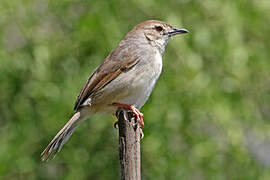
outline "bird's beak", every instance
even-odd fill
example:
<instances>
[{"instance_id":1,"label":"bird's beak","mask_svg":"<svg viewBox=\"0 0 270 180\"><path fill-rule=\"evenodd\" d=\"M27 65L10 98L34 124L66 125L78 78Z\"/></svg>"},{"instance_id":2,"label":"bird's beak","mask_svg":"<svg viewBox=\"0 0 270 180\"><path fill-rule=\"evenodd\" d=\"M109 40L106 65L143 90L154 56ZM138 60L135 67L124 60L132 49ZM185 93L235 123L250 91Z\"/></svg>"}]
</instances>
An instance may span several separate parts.
<instances>
[{"instance_id":1,"label":"bird's beak","mask_svg":"<svg viewBox=\"0 0 270 180\"><path fill-rule=\"evenodd\" d=\"M181 28L172 28L174 29L170 31L167 33L171 36L177 35L178 34L182 34L189 33L189 31L185 29Z\"/></svg>"}]
</instances>

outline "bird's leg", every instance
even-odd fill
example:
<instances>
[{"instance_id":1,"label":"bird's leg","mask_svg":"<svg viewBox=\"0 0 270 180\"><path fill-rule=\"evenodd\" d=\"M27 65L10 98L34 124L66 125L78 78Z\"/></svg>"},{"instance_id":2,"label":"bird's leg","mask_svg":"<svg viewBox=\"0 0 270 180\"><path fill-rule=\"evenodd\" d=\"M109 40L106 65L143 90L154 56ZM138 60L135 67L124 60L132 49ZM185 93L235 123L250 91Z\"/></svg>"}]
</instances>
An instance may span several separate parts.
<instances>
[{"instance_id":1,"label":"bird's leg","mask_svg":"<svg viewBox=\"0 0 270 180\"><path fill-rule=\"evenodd\" d=\"M136 108L132 105L126 104L116 103L112 103L113 106L118 106L116 107L127 109L127 110L131 110L134 115L135 113L136 119L136 120L140 122L140 127L141 125L142 130L144 130L144 124L143 119L144 117L142 113Z\"/></svg>"},{"instance_id":2,"label":"bird's leg","mask_svg":"<svg viewBox=\"0 0 270 180\"><path fill-rule=\"evenodd\" d=\"M133 106L136 112L137 112L136 116L138 119L137 114L139 117L139 119L140 125L143 131L144 129L144 120L143 122L144 117L142 113L136 108Z\"/></svg>"}]
</instances>

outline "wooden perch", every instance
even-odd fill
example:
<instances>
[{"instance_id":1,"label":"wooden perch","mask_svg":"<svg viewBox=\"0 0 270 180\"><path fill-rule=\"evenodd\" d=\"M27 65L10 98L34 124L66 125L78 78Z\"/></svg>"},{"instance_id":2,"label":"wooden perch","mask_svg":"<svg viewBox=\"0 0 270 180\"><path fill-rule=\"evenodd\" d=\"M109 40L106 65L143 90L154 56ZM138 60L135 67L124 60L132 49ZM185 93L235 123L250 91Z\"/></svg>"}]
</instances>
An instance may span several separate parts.
<instances>
[{"instance_id":1,"label":"wooden perch","mask_svg":"<svg viewBox=\"0 0 270 180\"><path fill-rule=\"evenodd\" d=\"M119 109L116 114L117 118L118 118L119 136L119 149L120 171L120 179L123 180L141 180L141 174L140 167L141 169L140 160L140 130L139 123L136 122L136 117L134 117L133 113L123 109Z\"/></svg>"}]
</instances>

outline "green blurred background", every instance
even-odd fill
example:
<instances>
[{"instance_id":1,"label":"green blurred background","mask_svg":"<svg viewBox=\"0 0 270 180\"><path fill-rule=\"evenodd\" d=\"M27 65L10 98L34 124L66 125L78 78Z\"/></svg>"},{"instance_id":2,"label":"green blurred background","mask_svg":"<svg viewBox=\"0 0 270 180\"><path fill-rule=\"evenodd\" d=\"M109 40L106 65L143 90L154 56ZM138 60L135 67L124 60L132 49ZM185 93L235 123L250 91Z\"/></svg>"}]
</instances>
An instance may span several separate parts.
<instances>
[{"instance_id":1,"label":"green blurred background","mask_svg":"<svg viewBox=\"0 0 270 180\"><path fill-rule=\"evenodd\" d=\"M144 180L183 179L201 180L254 179L270 179L270 25L270 0L230 0L224 1L200 0L132 0L128 1L118 0L103 1L99 0L0 0L0 179L119 179L118 144L118 132L112 127L117 118L111 116L97 115L80 126L55 159L47 163L40 163L40 154L47 144L71 116L75 99L87 78L108 53L113 50L128 31L143 20L154 19L163 20L175 26L188 29L190 33L176 38L168 44L164 57L164 65L163 72L147 104L142 108L145 118L145 136L142 142L142 176Z\"/></svg>"}]
</instances>

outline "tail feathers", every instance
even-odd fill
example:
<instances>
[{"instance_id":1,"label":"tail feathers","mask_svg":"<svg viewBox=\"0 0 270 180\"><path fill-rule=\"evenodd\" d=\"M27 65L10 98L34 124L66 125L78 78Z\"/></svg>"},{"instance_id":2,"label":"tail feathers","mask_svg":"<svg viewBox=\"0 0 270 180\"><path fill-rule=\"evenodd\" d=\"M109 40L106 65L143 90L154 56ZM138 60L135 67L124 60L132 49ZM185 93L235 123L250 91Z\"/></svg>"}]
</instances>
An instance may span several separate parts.
<instances>
[{"instance_id":1,"label":"tail feathers","mask_svg":"<svg viewBox=\"0 0 270 180\"><path fill-rule=\"evenodd\" d=\"M79 111L73 115L73 116L65 125L57 134L41 154L41 159L42 161L46 161L52 154L54 155L53 157L58 153L69 138L78 125L82 118L79 116L81 116Z\"/></svg>"}]
</instances>

